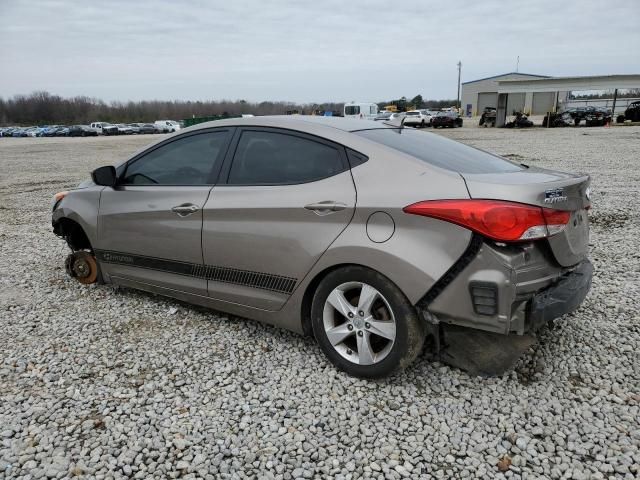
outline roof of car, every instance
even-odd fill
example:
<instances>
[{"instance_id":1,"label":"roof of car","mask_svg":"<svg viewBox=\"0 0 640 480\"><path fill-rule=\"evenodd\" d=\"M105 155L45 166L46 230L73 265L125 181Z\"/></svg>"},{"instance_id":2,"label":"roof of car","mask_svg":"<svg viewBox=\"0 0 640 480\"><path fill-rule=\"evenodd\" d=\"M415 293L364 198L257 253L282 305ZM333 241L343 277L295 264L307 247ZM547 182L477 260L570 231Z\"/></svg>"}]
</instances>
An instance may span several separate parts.
<instances>
[{"instance_id":1,"label":"roof of car","mask_svg":"<svg viewBox=\"0 0 640 480\"><path fill-rule=\"evenodd\" d=\"M390 126L369 120L338 117L310 116L301 115L282 115L278 116L260 116L245 118L232 118L207 122L195 125L192 129L208 128L218 126L266 126L295 129L297 127L301 127L315 125L322 127L327 127L349 132L367 129L394 128Z\"/></svg>"}]
</instances>

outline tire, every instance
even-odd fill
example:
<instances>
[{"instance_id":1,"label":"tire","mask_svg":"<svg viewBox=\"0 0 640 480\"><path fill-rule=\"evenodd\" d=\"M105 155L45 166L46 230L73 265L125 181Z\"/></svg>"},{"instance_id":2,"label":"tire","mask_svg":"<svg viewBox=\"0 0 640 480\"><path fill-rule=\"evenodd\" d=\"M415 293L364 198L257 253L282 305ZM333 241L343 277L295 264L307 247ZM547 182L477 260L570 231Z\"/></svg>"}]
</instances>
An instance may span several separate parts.
<instances>
[{"instance_id":1,"label":"tire","mask_svg":"<svg viewBox=\"0 0 640 480\"><path fill-rule=\"evenodd\" d=\"M381 378L403 369L410 365L421 352L425 339L425 328L414 307L394 283L378 272L361 266L349 266L330 272L320 283L314 295L311 314L314 335L320 347L334 366L351 375L363 378ZM367 293L363 304L357 305L364 289ZM341 307L340 312L334 305Z\"/></svg>"}]
</instances>

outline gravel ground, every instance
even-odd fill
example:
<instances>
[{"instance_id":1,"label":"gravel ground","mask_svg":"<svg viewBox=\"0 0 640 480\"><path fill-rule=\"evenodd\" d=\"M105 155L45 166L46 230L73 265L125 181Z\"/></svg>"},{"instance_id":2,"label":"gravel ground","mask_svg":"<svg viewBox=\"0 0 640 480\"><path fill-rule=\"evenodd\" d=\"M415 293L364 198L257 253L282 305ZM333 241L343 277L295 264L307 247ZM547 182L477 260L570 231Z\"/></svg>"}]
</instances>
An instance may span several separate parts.
<instances>
[{"instance_id":1,"label":"gravel ground","mask_svg":"<svg viewBox=\"0 0 640 480\"><path fill-rule=\"evenodd\" d=\"M0 451L0 478L34 478L78 476L88 478L470 478L637 478L640 474L640 324L638 314L640 291L640 190L640 127L513 131L467 127L440 133L529 164L593 174L592 257L596 271L592 291L582 307L542 335L541 342L522 358L514 372L486 380L422 358L408 371L380 382L357 380L338 372L328 363L312 340L274 328L134 291L103 286L84 287L66 277L62 265L68 249L50 230L50 201L53 193L81 182L93 167L117 162L150 141L151 137L76 139L0 139Z\"/></svg>"}]
</instances>

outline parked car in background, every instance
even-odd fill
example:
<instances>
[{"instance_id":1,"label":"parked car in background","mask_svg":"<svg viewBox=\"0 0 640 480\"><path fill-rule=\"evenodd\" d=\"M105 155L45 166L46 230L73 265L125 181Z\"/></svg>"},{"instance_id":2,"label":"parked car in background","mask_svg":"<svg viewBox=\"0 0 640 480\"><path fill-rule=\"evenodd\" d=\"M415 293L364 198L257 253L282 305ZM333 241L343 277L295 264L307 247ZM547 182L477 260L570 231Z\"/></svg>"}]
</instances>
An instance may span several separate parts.
<instances>
[{"instance_id":1,"label":"parked car in background","mask_svg":"<svg viewBox=\"0 0 640 480\"><path fill-rule=\"evenodd\" d=\"M119 129L117 125L113 124L106 123L102 125L102 134L106 136L119 135Z\"/></svg>"},{"instance_id":2,"label":"parked car in background","mask_svg":"<svg viewBox=\"0 0 640 480\"><path fill-rule=\"evenodd\" d=\"M55 137L58 131L66 127L58 125L54 126L51 126L47 128L44 134L45 137Z\"/></svg>"},{"instance_id":3,"label":"parked car in background","mask_svg":"<svg viewBox=\"0 0 640 480\"><path fill-rule=\"evenodd\" d=\"M181 127L179 123L175 121L171 120L156 120L155 125L159 126L162 132L165 133L170 133L175 132L181 129Z\"/></svg>"},{"instance_id":4,"label":"parked car in background","mask_svg":"<svg viewBox=\"0 0 640 480\"><path fill-rule=\"evenodd\" d=\"M612 114L609 108L602 107L586 106L588 107L575 107L566 109L559 113L562 115L568 115L572 118L574 126L579 126L584 121L586 126L601 126L612 121Z\"/></svg>"},{"instance_id":5,"label":"parked car in background","mask_svg":"<svg viewBox=\"0 0 640 480\"><path fill-rule=\"evenodd\" d=\"M126 124L118 124L116 125L118 132L119 135L129 135L134 133L133 128Z\"/></svg>"},{"instance_id":6,"label":"parked car in background","mask_svg":"<svg viewBox=\"0 0 640 480\"><path fill-rule=\"evenodd\" d=\"M463 120L457 112L453 111L440 111L436 116L432 118L432 125L434 128L443 127L449 127L453 128L458 127L462 127L463 123Z\"/></svg>"},{"instance_id":7,"label":"parked car in background","mask_svg":"<svg viewBox=\"0 0 640 480\"><path fill-rule=\"evenodd\" d=\"M376 121L393 121L395 120L400 121L400 120L407 115L403 112L382 112L377 115L373 120Z\"/></svg>"},{"instance_id":8,"label":"parked car in background","mask_svg":"<svg viewBox=\"0 0 640 480\"><path fill-rule=\"evenodd\" d=\"M82 136L80 137L93 136L98 136L98 131L86 125L75 125L70 127L69 128L69 136L71 137Z\"/></svg>"},{"instance_id":9,"label":"parked car in background","mask_svg":"<svg viewBox=\"0 0 640 480\"><path fill-rule=\"evenodd\" d=\"M58 129L57 128L55 135L57 137L61 137L70 135L69 134L69 127L62 127Z\"/></svg>"},{"instance_id":10,"label":"parked car in background","mask_svg":"<svg viewBox=\"0 0 640 480\"><path fill-rule=\"evenodd\" d=\"M139 126L139 132L137 133L144 134L153 134L158 132L153 124L146 123L144 124L138 124Z\"/></svg>"},{"instance_id":11,"label":"parked car in background","mask_svg":"<svg viewBox=\"0 0 640 480\"><path fill-rule=\"evenodd\" d=\"M584 117L586 126L590 127L593 126L603 126L612 122L612 112L610 109L603 107L588 107L588 108Z\"/></svg>"},{"instance_id":12,"label":"parked car in background","mask_svg":"<svg viewBox=\"0 0 640 480\"><path fill-rule=\"evenodd\" d=\"M427 338L434 356L445 355L452 342L473 341L472 359L506 347L534 334L551 321L578 308L590 289L593 268L589 260L589 176L528 167L437 135L365 120L282 116L207 122L149 146L116 167L110 165L96 169L80 189L57 193L52 212L53 232L66 240L72 252L64 263L68 274L83 284L102 282L145 290L279 326L314 337L330 361L340 369L360 377L384 377L407 366L418 357Z\"/></svg>"},{"instance_id":13,"label":"parked car in background","mask_svg":"<svg viewBox=\"0 0 640 480\"><path fill-rule=\"evenodd\" d=\"M406 116L404 120L404 125L422 128L426 127L431 126L432 116L426 112L428 110L412 110L406 112Z\"/></svg>"},{"instance_id":14,"label":"parked car in background","mask_svg":"<svg viewBox=\"0 0 640 480\"><path fill-rule=\"evenodd\" d=\"M131 128L133 134L139 134L140 132L140 125L142 124L136 123L132 123L127 125Z\"/></svg>"}]
</instances>

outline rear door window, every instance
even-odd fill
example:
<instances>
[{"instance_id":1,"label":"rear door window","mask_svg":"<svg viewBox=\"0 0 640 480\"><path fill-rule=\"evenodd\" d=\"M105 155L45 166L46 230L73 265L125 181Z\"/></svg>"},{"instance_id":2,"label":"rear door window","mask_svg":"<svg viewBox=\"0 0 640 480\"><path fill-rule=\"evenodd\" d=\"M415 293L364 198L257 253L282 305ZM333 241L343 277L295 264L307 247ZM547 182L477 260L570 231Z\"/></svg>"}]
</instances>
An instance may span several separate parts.
<instances>
[{"instance_id":1,"label":"rear door window","mask_svg":"<svg viewBox=\"0 0 640 480\"><path fill-rule=\"evenodd\" d=\"M342 157L338 148L320 142L294 135L268 131L247 130L242 132L235 153L227 183L237 185L299 184L315 181L335 175L346 170Z\"/></svg>"},{"instance_id":2,"label":"rear door window","mask_svg":"<svg viewBox=\"0 0 640 480\"><path fill-rule=\"evenodd\" d=\"M354 131L355 134L381 144L410 155L426 163L445 169L462 173L474 174L497 173L520 171L523 167L495 155L431 133L417 132L412 129L397 129L388 128Z\"/></svg>"}]
</instances>

